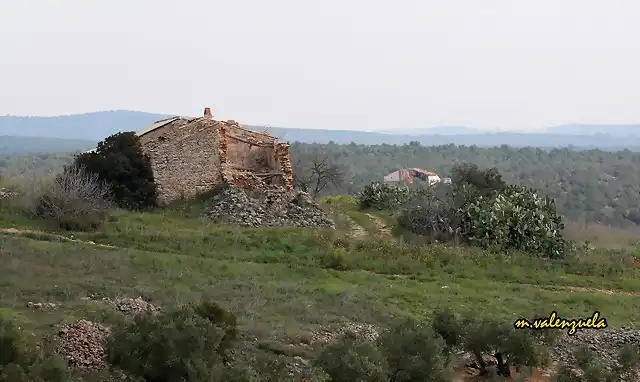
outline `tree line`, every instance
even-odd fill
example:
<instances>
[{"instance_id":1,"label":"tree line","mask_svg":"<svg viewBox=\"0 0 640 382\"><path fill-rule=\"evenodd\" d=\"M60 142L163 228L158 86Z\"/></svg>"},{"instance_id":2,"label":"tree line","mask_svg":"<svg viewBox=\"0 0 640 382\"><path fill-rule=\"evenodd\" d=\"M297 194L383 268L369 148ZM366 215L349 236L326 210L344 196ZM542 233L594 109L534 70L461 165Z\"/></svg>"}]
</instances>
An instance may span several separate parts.
<instances>
[{"instance_id":1,"label":"tree line","mask_svg":"<svg viewBox=\"0 0 640 382\"><path fill-rule=\"evenodd\" d=\"M582 220L620 226L640 224L640 153L627 150L612 152L597 150L576 151L565 148L546 150L535 148L515 148L504 145L499 147L487 148L454 145L424 146L416 142L405 145L313 144L295 142L291 146L291 155L298 188L322 195L341 194L355 195L366 185L376 181L381 182L383 176L403 168L416 167L436 172L442 177L449 177L455 165L466 162L474 164L481 168L496 168L507 182L535 189L543 195L553 198L561 214L570 220ZM38 154L26 156L0 156L0 176L20 175L52 171L72 161L74 153L58 154Z\"/></svg>"},{"instance_id":2,"label":"tree line","mask_svg":"<svg viewBox=\"0 0 640 382\"><path fill-rule=\"evenodd\" d=\"M367 185L373 182L381 182L384 175L405 168L415 167L436 172L442 177L450 177L455 166L464 163L474 164L481 168L496 168L508 183L535 189L543 195L554 199L560 213L568 219L623 226L640 224L640 153L627 150L612 152L597 150L575 151L565 148L546 150L535 148L514 148L505 145L491 148L449 145L437 146L423 146L416 142L405 145L362 145L314 144L296 143L291 146L295 174L303 174L308 179L313 171L314 163L321 158L325 168L330 168L333 175L322 173L328 180L321 193L328 194L342 193L355 195Z\"/></svg>"}]
</instances>

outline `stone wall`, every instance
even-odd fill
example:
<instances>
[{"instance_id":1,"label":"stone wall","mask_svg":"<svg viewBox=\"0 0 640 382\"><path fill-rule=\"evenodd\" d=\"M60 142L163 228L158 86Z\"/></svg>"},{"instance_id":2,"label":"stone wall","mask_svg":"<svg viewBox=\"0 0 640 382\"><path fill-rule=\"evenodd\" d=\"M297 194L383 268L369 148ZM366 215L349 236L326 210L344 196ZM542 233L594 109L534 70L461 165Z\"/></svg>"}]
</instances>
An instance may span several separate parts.
<instances>
[{"instance_id":1,"label":"stone wall","mask_svg":"<svg viewBox=\"0 0 640 382\"><path fill-rule=\"evenodd\" d=\"M210 190L222 181L219 147L219 125L214 121L203 118L190 119L179 119L144 135L140 139L146 153L150 155L155 179L159 189L159 199L162 204L182 197L191 198L200 193Z\"/></svg>"},{"instance_id":2,"label":"stone wall","mask_svg":"<svg viewBox=\"0 0 640 382\"><path fill-rule=\"evenodd\" d=\"M225 156L223 167L226 181L236 187L246 189L262 188L268 185L282 186L292 192L293 188L288 186L287 180L289 176L283 172L283 168L290 172L291 168L288 156L288 144L286 157L281 155L282 148L275 137L266 133L246 129L229 120L225 125L221 136L224 136ZM283 167L283 158L287 161Z\"/></svg>"},{"instance_id":3,"label":"stone wall","mask_svg":"<svg viewBox=\"0 0 640 382\"><path fill-rule=\"evenodd\" d=\"M288 150L288 143L278 143L276 137L262 132L248 130L233 121L216 121L206 115L202 118L186 119L180 118L166 125L142 135L140 139L145 151L150 155L156 181L158 185L160 202L165 203L182 197L189 198L210 190L218 184L225 182L235 187L245 189L263 189L268 186L280 186L293 193L293 175Z\"/></svg>"}]
</instances>

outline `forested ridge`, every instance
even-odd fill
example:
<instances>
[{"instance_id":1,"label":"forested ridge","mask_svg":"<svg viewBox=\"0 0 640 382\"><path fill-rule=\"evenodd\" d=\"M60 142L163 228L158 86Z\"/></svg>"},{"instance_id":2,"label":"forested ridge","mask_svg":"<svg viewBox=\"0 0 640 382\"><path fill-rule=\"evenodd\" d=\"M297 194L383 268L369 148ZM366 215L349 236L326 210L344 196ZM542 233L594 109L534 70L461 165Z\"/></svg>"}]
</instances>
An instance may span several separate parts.
<instances>
[{"instance_id":1,"label":"forested ridge","mask_svg":"<svg viewBox=\"0 0 640 382\"><path fill-rule=\"evenodd\" d=\"M446 178L456 163L469 162L484 168L495 167L500 171L507 182L531 187L555 199L561 213L570 220L584 220L616 225L640 224L640 153L627 150L612 152L597 150L576 151L567 149L544 150L536 148L516 148L505 146L489 148L450 145L436 146L423 146L415 142L406 145L312 144L295 142L291 146L291 157L295 167L309 158L322 157L343 167L346 173L345 180L340 188L328 187L324 193L337 193L354 194L360 191L365 185L375 181L381 181L384 175L403 168L416 167L433 171ZM0 175L9 175L53 170L70 161L74 154L41 154L26 156L0 156Z\"/></svg>"},{"instance_id":2,"label":"forested ridge","mask_svg":"<svg viewBox=\"0 0 640 382\"><path fill-rule=\"evenodd\" d=\"M390 145L344 145L330 144L324 145L295 143L292 147L293 157L302 153L302 157L325 154L333 161L346 167L347 175L343 189L330 191L354 194L361 190L368 183L381 180L384 175L403 168L416 167L434 171L442 177L448 177L455 163L470 162L484 168L495 167L500 171L507 182L531 187L555 199L559 209L563 215L572 220L582 219L616 225L621 224L640 223L640 153L627 150L612 152L598 150L574 151L567 149L544 150L535 148L515 148L504 146L489 148L450 145L438 146L424 146L414 143L400 146Z\"/></svg>"}]
</instances>

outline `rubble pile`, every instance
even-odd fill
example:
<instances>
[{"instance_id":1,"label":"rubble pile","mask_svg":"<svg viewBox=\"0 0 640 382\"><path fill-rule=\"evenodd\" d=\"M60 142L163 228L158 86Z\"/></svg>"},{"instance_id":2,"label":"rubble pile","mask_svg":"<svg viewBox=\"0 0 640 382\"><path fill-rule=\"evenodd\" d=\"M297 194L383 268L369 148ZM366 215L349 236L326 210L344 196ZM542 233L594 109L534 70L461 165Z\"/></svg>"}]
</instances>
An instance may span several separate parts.
<instances>
[{"instance_id":1,"label":"rubble pile","mask_svg":"<svg viewBox=\"0 0 640 382\"><path fill-rule=\"evenodd\" d=\"M215 196L206 214L212 221L230 223L245 227L274 227L279 226L302 227L324 227L335 228L335 223L327 215L313 200L308 194L301 192L292 195L283 187L266 187L259 191L251 191L234 188L228 188Z\"/></svg>"},{"instance_id":2,"label":"rubble pile","mask_svg":"<svg viewBox=\"0 0 640 382\"><path fill-rule=\"evenodd\" d=\"M313 343L317 342L325 344L333 342L346 333L354 334L359 339L370 342L375 342L379 336L379 329L375 326L367 323L349 322L335 330L327 328L312 333L313 337Z\"/></svg>"},{"instance_id":3,"label":"rubble pile","mask_svg":"<svg viewBox=\"0 0 640 382\"><path fill-rule=\"evenodd\" d=\"M19 196L19 194L15 192L5 188L0 188L0 200L5 199L14 198L18 196Z\"/></svg>"},{"instance_id":4,"label":"rubble pile","mask_svg":"<svg viewBox=\"0 0 640 382\"><path fill-rule=\"evenodd\" d=\"M87 299L101 302L113 307L113 308L122 313L130 315L135 315L146 312L156 313L162 310L158 307L153 305L145 300L140 296L136 298L121 298L111 299L107 297L100 298L95 296L88 296Z\"/></svg>"},{"instance_id":5,"label":"rubble pile","mask_svg":"<svg viewBox=\"0 0 640 382\"><path fill-rule=\"evenodd\" d=\"M572 352L577 348L583 346L594 352L598 360L608 369L615 365L618 352L626 345L630 345L637 349L640 344L640 330L621 327L622 328L610 328L599 330L578 330L575 334L570 336L563 333L559 338L552 350L552 358L557 362L575 366L576 360Z\"/></svg>"},{"instance_id":6,"label":"rubble pile","mask_svg":"<svg viewBox=\"0 0 640 382\"><path fill-rule=\"evenodd\" d=\"M105 345L109 330L105 327L99 324L85 320L80 320L70 324L64 324L59 327L57 352L61 356L66 359L71 367L81 369L100 369L106 367L106 356Z\"/></svg>"},{"instance_id":7,"label":"rubble pile","mask_svg":"<svg viewBox=\"0 0 640 382\"><path fill-rule=\"evenodd\" d=\"M109 300L108 302L112 305L119 311L126 314L134 315L147 312L159 312L160 309L146 301L141 297L134 298L124 298L113 300L114 301Z\"/></svg>"}]
</instances>

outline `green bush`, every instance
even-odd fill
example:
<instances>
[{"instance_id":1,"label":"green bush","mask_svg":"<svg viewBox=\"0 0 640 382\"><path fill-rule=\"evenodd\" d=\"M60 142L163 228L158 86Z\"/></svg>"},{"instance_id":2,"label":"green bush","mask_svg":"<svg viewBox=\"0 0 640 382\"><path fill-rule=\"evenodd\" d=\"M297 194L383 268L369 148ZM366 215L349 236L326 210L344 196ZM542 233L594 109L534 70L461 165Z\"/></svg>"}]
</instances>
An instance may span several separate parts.
<instances>
[{"instance_id":1,"label":"green bush","mask_svg":"<svg viewBox=\"0 0 640 382\"><path fill-rule=\"evenodd\" d=\"M431 241L465 243L483 248L497 248L503 250L516 250L550 258L563 258L568 251L568 244L564 237L564 225L553 200L547 197L542 197L532 189L505 184L496 169L482 170L473 165L459 165L454 169L455 181L444 195L435 193L430 189L414 192L397 216L398 226L413 234L425 237ZM382 192L374 193L373 188L362 193L368 195L382 195Z\"/></svg>"},{"instance_id":2,"label":"green bush","mask_svg":"<svg viewBox=\"0 0 640 382\"><path fill-rule=\"evenodd\" d=\"M447 346L446 342L439 335L435 333L430 325L419 324L412 321L407 321L393 327L381 335L378 341L378 345L386 357L388 381L415 381L448 382L452 380L450 364L452 351Z\"/></svg>"},{"instance_id":3,"label":"green bush","mask_svg":"<svg viewBox=\"0 0 640 382\"><path fill-rule=\"evenodd\" d=\"M272 382L286 380L286 371L282 358L262 353L257 354L238 351L236 343L239 334L235 315L212 301L205 301L198 304L189 304L163 314L148 313L137 316L132 320L126 319L115 327L107 342L108 363L130 376L149 382L176 382L199 381L242 382Z\"/></svg>"},{"instance_id":4,"label":"green bush","mask_svg":"<svg viewBox=\"0 0 640 382\"><path fill-rule=\"evenodd\" d=\"M412 195L412 191L405 185L392 185L384 183L379 183L375 182L365 186L361 192L357 196L357 201L360 209L364 210L368 209L387 210L393 210L408 201Z\"/></svg>"},{"instance_id":5,"label":"green bush","mask_svg":"<svg viewBox=\"0 0 640 382\"><path fill-rule=\"evenodd\" d=\"M69 380L69 375L66 363L47 349L47 347L29 340L26 337L17 327L13 322L6 318L0 316L0 382L64 382Z\"/></svg>"},{"instance_id":6,"label":"green bush","mask_svg":"<svg viewBox=\"0 0 640 382\"><path fill-rule=\"evenodd\" d=\"M451 349L447 349L445 341L441 338L427 325L421 325L411 321L401 323L382 333L376 342L368 342L349 332L345 334L324 349L315 361L316 365L323 369L329 376L331 381L343 382L360 381L374 382L403 381L415 381L446 382L451 381L450 357Z\"/></svg>"},{"instance_id":7,"label":"green bush","mask_svg":"<svg viewBox=\"0 0 640 382\"><path fill-rule=\"evenodd\" d=\"M189 306L196 314L208 320L212 324L220 328L224 334L218 346L217 351L218 355L221 356L225 364L227 364L229 360L227 353L231 348L238 335L237 322L236 316L231 312L225 309L218 304L212 301L204 301L199 304Z\"/></svg>"},{"instance_id":8,"label":"green bush","mask_svg":"<svg viewBox=\"0 0 640 382\"><path fill-rule=\"evenodd\" d=\"M563 235L564 228L561 216L557 213L554 201L549 198L539 196L534 190L511 185L498 194L494 201L488 205L481 199L468 206L467 213L471 221L471 232L469 239L472 244L483 248L498 247L508 250L516 250L533 253L552 258L560 258L564 256L567 245Z\"/></svg>"},{"instance_id":9,"label":"green bush","mask_svg":"<svg viewBox=\"0 0 640 382\"><path fill-rule=\"evenodd\" d=\"M387 371L388 367L384 356L376 345L359 339L353 333L346 333L333 343L327 346L320 354L314 363L328 374L332 382L351 382L355 381L368 382L388 382L389 380Z\"/></svg>"},{"instance_id":10,"label":"green bush","mask_svg":"<svg viewBox=\"0 0 640 382\"><path fill-rule=\"evenodd\" d=\"M106 182L110 185L114 201L122 208L140 210L156 207L158 193L149 156L144 153L138 137L132 132L125 133L118 133L108 137L103 141L99 143L95 151L80 154L75 159L75 164L83 166L89 171L96 174L99 180Z\"/></svg>"},{"instance_id":11,"label":"green bush","mask_svg":"<svg viewBox=\"0 0 640 382\"><path fill-rule=\"evenodd\" d=\"M475 356L477 367L486 373L489 371L489 366L485 361L484 356L493 356L497 362L496 372L499 376L511 377L511 367L521 370L525 368L538 367L547 365L549 361L548 344L531 331L514 329L512 325L498 322L490 318L470 316L462 319L463 336L461 348Z\"/></svg>"},{"instance_id":12,"label":"green bush","mask_svg":"<svg viewBox=\"0 0 640 382\"><path fill-rule=\"evenodd\" d=\"M225 360L221 353L226 332L225 327L217 325L208 318L202 317L190 305L165 314L146 313L138 316L131 322L126 322L116 327L109 339L107 347L110 364L119 368L129 375L144 379L146 381L161 382L213 380L226 380L232 370L225 366Z\"/></svg>"},{"instance_id":13,"label":"green bush","mask_svg":"<svg viewBox=\"0 0 640 382\"><path fill-rule=\"evenodd\" d=\"M575 349L574 356L577 362L577 368L566 365L560 365L558 372L553 376L553 382L617 382L622 380L631 381L635 376L635 370L640 364L640 354L637 348L630 345L626 345L619 350L616 364L611 369L606 369L592 351L583 346Z\"/></svg>"},{"instance_id":14,"label":"green bush","mask_svg":"<svg viewBox=\"0 0 640 382\"><path fill-rule=\"evenodd\" d=\"M457 221L455 211L447 199L439 197L434 193L426 191L419 192L404 205L396 215L399 227L407 232L427 238L429 242L449 242L464 238L464 232L458 228L461 224Z\"/></svg>"}]
</instances>

